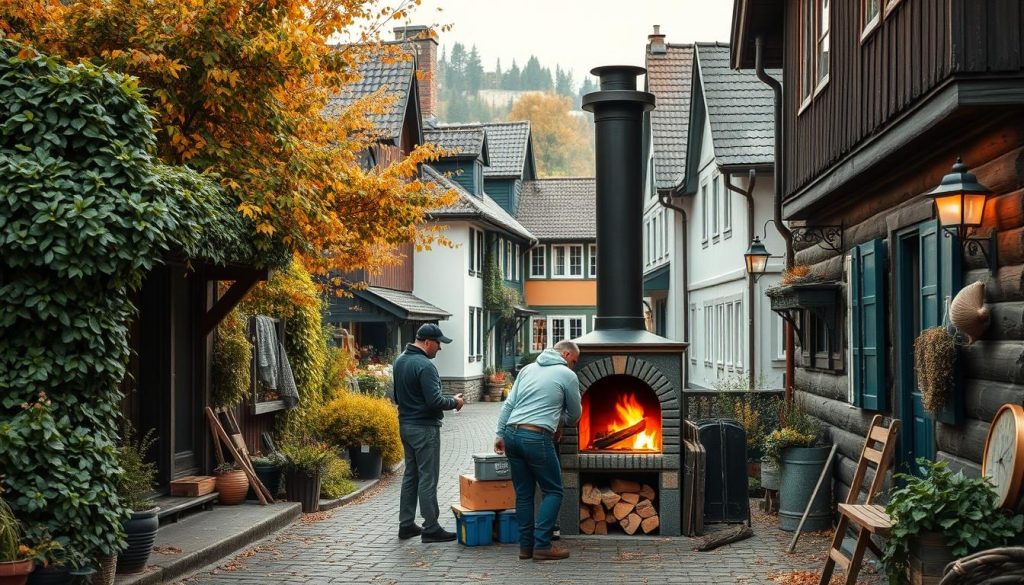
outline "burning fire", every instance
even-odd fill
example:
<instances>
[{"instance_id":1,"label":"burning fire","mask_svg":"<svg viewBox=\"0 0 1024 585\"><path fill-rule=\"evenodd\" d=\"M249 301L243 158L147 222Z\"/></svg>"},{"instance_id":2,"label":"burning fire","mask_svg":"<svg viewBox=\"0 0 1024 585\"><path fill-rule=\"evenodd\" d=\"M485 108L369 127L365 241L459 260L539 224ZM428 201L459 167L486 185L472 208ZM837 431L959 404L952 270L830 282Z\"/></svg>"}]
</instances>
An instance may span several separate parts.
<instances>
[{"instance_id":1,"label":"burning fire","mask_svg":"<svg viewBox=\"0 0 1024 585\"><path fill-rule=\"evenodd\" d=\"M593 409L589 400L584 399L583 416L580 426L581 449L604 450L661 451L661 427L660 412L647 412L635 392L623 392L618 394L614 407L610 409ZM606 444L618 432L626 432L621 440L611 444Z\"/></svg>"}]
</instances>

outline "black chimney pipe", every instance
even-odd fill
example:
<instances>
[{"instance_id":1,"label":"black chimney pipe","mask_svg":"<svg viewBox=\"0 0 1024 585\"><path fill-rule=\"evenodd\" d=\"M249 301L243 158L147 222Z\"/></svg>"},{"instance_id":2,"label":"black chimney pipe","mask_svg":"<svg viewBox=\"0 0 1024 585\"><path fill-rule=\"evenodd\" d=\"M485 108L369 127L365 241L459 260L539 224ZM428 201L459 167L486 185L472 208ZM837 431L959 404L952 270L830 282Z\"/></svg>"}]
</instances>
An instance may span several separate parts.
<instances>
[{"instance_id":1,"label":"black chimney pipe","mask_svg":"<svg viewBox=\"0 0 1024 585\"><path fill-rule=\"evenodd\" d=\"M583 96L582 108L593 113L596 131L596 194L598 258L596 330L646 330L642 300L643 282L643 249L642 232L643 210L643 114L656 106L654 94L637 90L637 77L646 73L645 68L633 66L605 66L592 69L591 74L600 78L600 90Z\"/></svg>"}]
</instances>

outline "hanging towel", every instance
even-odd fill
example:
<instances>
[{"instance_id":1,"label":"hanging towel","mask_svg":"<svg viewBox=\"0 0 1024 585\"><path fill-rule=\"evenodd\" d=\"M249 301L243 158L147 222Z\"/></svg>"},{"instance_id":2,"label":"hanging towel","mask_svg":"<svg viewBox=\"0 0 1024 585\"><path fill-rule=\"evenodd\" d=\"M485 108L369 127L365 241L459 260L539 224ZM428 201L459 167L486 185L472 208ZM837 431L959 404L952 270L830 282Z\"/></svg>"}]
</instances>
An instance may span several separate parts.
<instances>
[{"instance_id":1,"label":"hanging towel","mask_svg":"<svg viewBox=\"0 0 1024 585\"><path fill-rule=\"evenodd\" d=\"M276 391L289 409L297 405L299 397L298 392L283 342L278 339L276 323L272 318L258 314L255 318L256 326L256 338L254 358L256 362L258 379L267 388Z\"/></svg>"}]
</instances>

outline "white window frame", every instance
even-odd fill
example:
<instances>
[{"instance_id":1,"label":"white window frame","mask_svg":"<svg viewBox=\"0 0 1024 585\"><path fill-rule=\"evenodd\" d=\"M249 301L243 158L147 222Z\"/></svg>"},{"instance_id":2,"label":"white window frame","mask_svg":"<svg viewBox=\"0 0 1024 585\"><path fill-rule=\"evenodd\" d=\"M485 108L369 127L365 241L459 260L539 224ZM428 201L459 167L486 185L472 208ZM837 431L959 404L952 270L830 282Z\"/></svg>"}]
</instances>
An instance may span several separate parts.
<instances>
[{"instance_id":1,"label":"white window frame","mask_svg":"<svg viewBox=\"0 0 1024 585\"><path fill-rule=\"evenodd\" d=\"M723 175L717 175L715 179L716 184L721 184L721 188L723 200L723 221L723 238L730 238L732 234L732 193L725 184Z\"/></svg>"},{"instance_id":2,"label":"white window frame","mask_svg":"<svg viewBox=\"0 0 1024 585\"><path fill-rule=\"evenodd\" d=\"M475 335L476 329L475 325L476 311L475 307L469 307L468 311L467 332L468 330L467 343L467 361L471 363L475 361Z\"/></svg>"},{"instance_id":3,"label":"white window frame","mask_svg":"<svg viewBox=\"0 0 1024 585\"><path fill-rule=\"evenodd\" d=\"M596 278L597 274L597 244L592 243L588 245L588 254L589 254L587 263L588 273L588 278Z\"/></svg>"},{"instance_id":4,"label":"white window frame","mask_svg":"<svg viewBox=\"0 0 1024 585\"><path fill-rule=\"evenodd\" d=\"M696 328L697 308L695 303L691 303L689 306L689 311L688 334L687 341L691 344L690 347L693 347L694 340L693 336ZM693 365L697 363L697 356L695 352L690 352L690 361Z\"/></svg>"},{"instance_id":5,"label":"white window frame","mask_svg":"<svg viewBox=\"0 0 1024 585\"><path fill-rule=\"evenodd\" d=\"M514 252L513 259L513 280L518 281L522 281L522 276L521 274L522 270L521 263L520 244L516 243L513 248Z\"/></svg>"},{"instance_id":6,"label":"white window frame","mask_svg":"<svg viewBox=\"0 0 1024 585\"><path fill-rule=\"evenodd\" d=\"M573 244L568 245L567 264L567 268L569 272L568 278L581 279L585 278L586 271L585 258L584 254L585 248L582 244ZM574 250L578 250L579 256L579 274L572 274L572 256Z\"/></svg>"},{"instance_id":7,"label":"white window frame","mask_svg":"<svg viewBox=\"0 0 1024 585\"><path fill-rule=\"evenodd\" d=\"M566 245L551 245L551 278L568 278L569 261L568 248ZM558 263L557 259L560 252L562 256L562 272L558 272Z\"/></svg>"},{"instance_id":8,"label":"white window frame","mask_svg":"<svg viewBox=\"0 0 1024 585\"><path fill-rule=\"evenodd\" d=\"M708 200L708 186L706 180L701 186L701 199L702 231L702 244L706 246L709 239L709 220L710 204Z\"/></svg>"},{"instance_id":9,"label":"white window frame","mask_svg":"<svg viewBox=\"0 0 1024 585\"><path fill-rule=\"evenodd\" d=\"M468 272L470 276L474 276L476 271L475 267L476 257L476 248L475 250L476 243L475 232L476 232L475 228L471 227L469 229L468 263Z\"/></svg>"},{"instance_id":10,"label":"white window frame","mask_svg":"<svg viewBox=\"0 0 1024 585\"><path fill-rule=\"evenodd\" d=\"M575 314L569 314L567 315L551 315L547 316L547 326L549 347L553 347L555 344L564 339L573 339L571 336L572 331L571 320L579 320L581 335L587 334L586 326L587 320L585 315ZM555 339L555 321L559 321L562 326L566 336L561 339Z\"/></svg>"},{"instance_id":11,"label":"white window frame","mask_svg":"<svg viewBox=\"0 0 1024 585\"><path fill-rule=\"evenodd\" d=\"M712 177L711 182L712 189L711 200L712 209L711 216L711 235L713 241L718 241L721 233L720 231L721 225L719 220L720 204L720 193L718 181L715 177Z\"/></svg>"},{"instance_id":12,"label":"white window frame","mask_svg":"<svg viewBox=\"0 0 1024 585\"><path fill-rule=\"evenodd\" d=\"M550 329L547 318L543 316L536 316L530 318L530 340L529 345L531 349L531 353L536 353L547 349L550 338ZM544 339L540 346L538 346L536 336L536 328L538 322L544 325Z\"/></svg>"},{"instance_id":13,"label":"white window frame","mask_svg":"<svg viewBox=\"0 0 1024 585\"><path fill-rule=\"evenodd\" d=\"M505 240L506 265L505 266L505 276L506 280L513 280L514 260L512 242L509 240Z\"/></svg>"},{"instance_id":14,"label":"white window frame","mask_svg":"<svg viewBox=\"0 0 1024 585\"><path fill-rule=\"evenodd\" d=\"M530 264L530 278L545 278L547 275L547 267L546 246L543 244L539 244L531 249ZM534 261L539 251L540 265L540 274L537 273Z\"/></svg>"},{"instance_id":15,"label":"white window frame","mask_svg":"<svg viewBox=\"0 0 1024 585\"><path fill-rule=\"evenodd\" d=\"M713 352L715 340L714 331L714 306L706 301L703 307L703 313L704 345L703 358L705 366L710 367L713 365Z\"/></svg>"},{"instance_id":16,"label":"white window frame","mask_svg":"<svg viewBox=\"0 0 1024 585\"><path fill-rule=\"evenodd\" d=\"M477 277L482 278L485 264L486 262L486 250L484 234L483 230L476 230L476 237L477 241L476 250L476 262L477 268L475 272Z\"/></svg>"},{"instance_id":17,"label":"white window frame","mask_svg":"<svg viewBox=\"0 0 1024 585\"><path fill-rule=\"evenodd\" d=\"M861 42L867 39L874 30L878 27L882 20L883 15L883 11L889 8L883 9L883 5L887 4L886 0L860 0L860 18L862 26L861 37ZM872 1L876 4L877 10L874 16L868 17L869 7Z\"/></svg>"},{"instance_id":18,"label":"white window frame","mask_svg":"<svg viewBox=\"0 0 1024 585\"><path fill-rule=\"evenodd\" d=\"M816 9L818 13L816 21L815 68L815 94L821 91L830 79L831 65L831 28L832 0L817 0Z\"/></svg>"},{"instance_id":19,"label":"white window frame","mask_svg":"<svg viewBox=\"0 0 1024 585\"><path fill-rule=\"evenodd\" d=\"M476 358L479 362L483 360L483 356L484 318L484 312L483 308L476 308L477 314L476 325L477 323L476 348Z\"/></svg>"},{"instance_id":20,"label":"white window frame","mask_svg":"<svg viewBox=\"0 0 1024 585\"><path fill-rule=\"evenodd\" d=\"M725 366L725 347L726 337L724 304L719 303L716 307L716 315L717 321L716 326L716 330L718 334L718 342L715 362L717 367L721 369Z\"/></svg>"},{"instance_id":21,"label":"white window frame","mask_svg":"<svg viewBox=\"0 0 1024 585\"><path fill-rule=\"evenodd\" d=\"M662 213L662 233L663 243L662 241L663 256L667 257L670 256L669 249L669 237L668 237L670 222L670 218L671 214L666 211Z\"/></svg>"}]
</instances>

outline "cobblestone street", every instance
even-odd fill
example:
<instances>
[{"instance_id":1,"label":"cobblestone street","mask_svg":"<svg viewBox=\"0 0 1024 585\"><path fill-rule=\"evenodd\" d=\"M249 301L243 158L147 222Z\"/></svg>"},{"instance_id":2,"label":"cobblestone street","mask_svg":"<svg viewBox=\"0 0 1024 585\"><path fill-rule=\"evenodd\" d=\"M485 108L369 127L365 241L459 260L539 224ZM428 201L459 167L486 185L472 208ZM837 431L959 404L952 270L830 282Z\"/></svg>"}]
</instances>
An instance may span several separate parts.
<instances>
[{"instance_id":1,"label":"cobblestone street","mask_svg":"<svg viewBox=\"0 0 1024 585\"><path fill-rule=\"evenodd\" d=\"M794 555L783 553L791 535L772 526L773 520L757 517L754 537L710 552L693 552L697 539L644 537L574 537L561 540L572 552L570 560L544 563L517 560L518 545L497 545L472 549L453 543L424 545L418 538L400 542L397 537L400 477L390 477L358 501L331 512L309 516L249 550L185 581L190 584L217 585L247 585L277 583L419 583L534 583L538 584L607 583L773 583L771 576L793 570L818 570L827 544L824 535L804 535ZM497 403L468 404L461 413L446 415L442 436L442 466L439 499L442 510L442 525L453 531L455 523L447 504L458 501L458 474L472 469L471 454L490 450L493 427L501 405Z\"/></svg>"}]
</instances>

